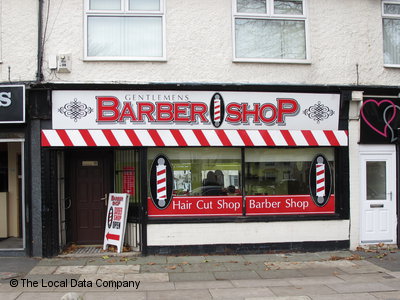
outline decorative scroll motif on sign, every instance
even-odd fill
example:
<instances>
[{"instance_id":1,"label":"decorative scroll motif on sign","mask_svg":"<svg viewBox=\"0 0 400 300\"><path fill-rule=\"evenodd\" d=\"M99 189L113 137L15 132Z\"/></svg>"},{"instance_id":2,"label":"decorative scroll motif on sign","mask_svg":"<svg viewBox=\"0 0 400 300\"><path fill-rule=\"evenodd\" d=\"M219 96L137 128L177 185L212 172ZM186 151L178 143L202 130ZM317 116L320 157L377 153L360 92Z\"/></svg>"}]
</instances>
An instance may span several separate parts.
<instances>
[{"instance_id":1,"label":"decorative scroll motif on sign","mask_svg":"<svg viewBox=\"0 0 400 300\"><path fill-rule=\"evenodd\" d=\"M322 121L329 118L330 116L334 115L334 111L332 110L328 107L324 105L319 101L318 102L318 103L312 106L311 106L303 111L306 116L315 121L319 124Z\"/></svg>"},{"instance_id":2,"label":"decorative scroll motif on sign","mask_svg":"<svg viewBox=\"0 0 400 300\"><path fill-rule=\"evenodd\" d=\"M72 102L66 104L58 109L59 112L69 118L74 120L74 122L77 122L79 118L80 119L85 117L89 114L93 112L93 108L87 106L86 104L82 103L75 98Z\"/></svg>"}]
</instances>

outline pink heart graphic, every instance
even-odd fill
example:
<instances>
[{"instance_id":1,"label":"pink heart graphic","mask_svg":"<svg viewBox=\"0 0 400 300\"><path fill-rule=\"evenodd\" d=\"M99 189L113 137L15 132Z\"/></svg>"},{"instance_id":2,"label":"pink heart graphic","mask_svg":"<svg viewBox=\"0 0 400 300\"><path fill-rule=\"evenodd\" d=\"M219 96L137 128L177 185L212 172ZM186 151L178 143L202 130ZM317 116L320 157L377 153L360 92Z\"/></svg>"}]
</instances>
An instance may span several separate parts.
<instances>
[{"instance_id":1,"label":"pink heart graphic","mask_svg":"<svg viewBox=\"0 0 400 300\"><path fill-rule=\"evenodd\" d=\"M395 118L397 110L395 105L392 101L388 100L383 100L379 102L373 99L369 99L365 101L364 102L360 112L363 119L368 126L376 132L381 135L385 137L387 137L387 132L389 125ZM388 103L392 106L393 110L393 114L384 127L383 131L377 128L365 117L363 109L367 103L373 103L378 106L379 106L383 103ZM383 120L383 115L382 118Z\"/></svg>"}]
</instances>

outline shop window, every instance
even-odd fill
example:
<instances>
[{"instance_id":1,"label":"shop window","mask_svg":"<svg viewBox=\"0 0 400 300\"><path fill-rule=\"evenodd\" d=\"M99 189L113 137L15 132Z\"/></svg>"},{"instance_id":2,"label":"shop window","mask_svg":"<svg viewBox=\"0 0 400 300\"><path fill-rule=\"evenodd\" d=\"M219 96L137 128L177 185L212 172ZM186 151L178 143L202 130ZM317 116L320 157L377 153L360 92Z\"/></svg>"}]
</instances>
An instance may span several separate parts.
<instances>
[{"instance_id":1,"label":"shop window","mask_svg":"<svg viewBox=\"0 0 400 300\"><path fill-rule=\"evenodd\" d=\"M148 155L150 169L155 159L161 152L168 160L171 165L173 182L172 183L172 201L166 205L166 208L156 206L157 199L149 199L149 216L221 216L242 215L242 189L240 184L241 170L241 149L235 149L197 148L175 149L170 148L168 149L150 149Z\"/></svg>"},{"instance_id":2,"label":"shop window","mask_svg":"<svg viewBox=\"0 0 400 300\"><path fill-rule=\"evenodd\" d=\"M233 20L234 34L234 55L235 61L281 62L306 62L308 58L306 33L307 29L307 22L305 4L306 0L234 0L234 16Z\"/></svg>"},{"instance_id":3,"label":"shop window","mask_svg":"<svg viewBox=\"0 0 400 300\"><path fill-rule=\"evenodd\" d=\"M87 60L165 60L164 7L163 0L114 0L110 1L102 0L86 0L85 20L86 34L85 55Z\"/></svg>"},{"instance_id":4,"label":"shop window","mask_svg":"<svg viewBox=\"0 0 400 300\"><path fill-rule=\"evenodd\" d=\"M383 1L383 9L382 13L383 19L383 32L384 64L387 66L400 66L400 1Z\"/></svg>"},{"instance_id":5,"label":"shop window","mask_svg":"<svg viewBox=\"0 0 400 300\"><path fill-rule=\"evenodd\" d=\"M239 179L241 167L240 149L218 149L202 148L200 149L181 149L178 151L174 149L163 149L163 153L167 156L172 165L174 182L173 183L173 196L217 196L230 194L237 195L241 194L239 183ZM159 153L156 150L150 150L149 158Z\"/></svg>"},{"instance_id":6,"label":"shop window","mask_svg":"<svg viewBox=\"0 0 400 300\"><path fill-rule=\"evenodd\" d=\"M333 191L334 153L333 149L323 148L325 149L308 148L306 149L245 149L245 188L247 208L248 215L277 214L293 214L334 213L335 208ZM316 179L311 178L310 171L313 161L318 154L323 154L328 161L329 166L324 166L324 170L330 170L331 174L328 176L323 175L324 195L333 194L325 205L321 206L312 199L312 187L316 185Z\"/></svg>"},{"instance_id":7,"label":"shop window","mask_svg":"<svg viewBox=\"0 0 400 300\"><path fill-rule=\"evenodd\" d=\"M165 148L163 149L149 149L148 155L149 177L149 197L148 201L149 217L199 217L224 216L291 215L302 215L335 214L335 194L334 190L335 156L333 148L248 148L244 149L232 148Z\"/></svg>"},{"instance_id":8,"label":"shop window","mask_svg":"<svg viewBox=\"0 0 400 300\"><path fill-rule=\"evenodd\" d=\"M0 250L9 249L20 249L24 247L23 236L24 228L23 219L23 195L22 191L23 187L22 147L22 143L16 142L0 142Z\"/></svg>"}]
</instances>

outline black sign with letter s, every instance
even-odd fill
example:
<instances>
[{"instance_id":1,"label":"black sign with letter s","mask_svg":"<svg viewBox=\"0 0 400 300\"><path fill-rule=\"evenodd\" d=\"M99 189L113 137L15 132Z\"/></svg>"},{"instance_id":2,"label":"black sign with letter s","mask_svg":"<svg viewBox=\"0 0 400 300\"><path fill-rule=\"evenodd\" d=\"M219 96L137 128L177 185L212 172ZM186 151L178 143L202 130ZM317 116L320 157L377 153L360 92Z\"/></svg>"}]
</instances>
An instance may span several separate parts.
<instances>
[{"instance_id":1,"label":"black sign with letter s","mask_svg":"<svg viewBox=\"0 0 400 300\"><path fill-rule=\"evenodd\" d=\"M6 86L0 86L0 123L25 123L25 86L19 85L8 85Z\"/></svg>"}]
</instances>

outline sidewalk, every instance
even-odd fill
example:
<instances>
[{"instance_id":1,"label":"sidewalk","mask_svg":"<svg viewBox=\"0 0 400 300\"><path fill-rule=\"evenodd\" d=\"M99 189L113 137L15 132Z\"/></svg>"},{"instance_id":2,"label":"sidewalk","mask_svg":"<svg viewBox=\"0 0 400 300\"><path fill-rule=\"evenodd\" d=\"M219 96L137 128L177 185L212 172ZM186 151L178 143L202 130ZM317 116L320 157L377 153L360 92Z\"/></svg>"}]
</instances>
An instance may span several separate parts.
<instances>
[{"instance_id":1,"label":"sidewalk","mask_svg":"<svg viewBox=\"0 0 400 300\"><path fill-rule=\"evenodd\" d=\"M0 299L59 299L68 292L76 292L85 299L245 299L253 300L260 299L302 300L309 299L317 300L340 299L400 299L400 250L390 251L364 252L337 251L332 252L213 256L159 256L137 257L63 258L42 259L35 261L31 258L30 263L37 264L27 274L19 272L14 279L6 278L2 257L0 261L0 274L4 275L0 283ZM22 258L6 258L16 262ZM19 285L11 288L11 284ZM391 268L382 268L386 265Z\"/></svg>"}]
</instances>

